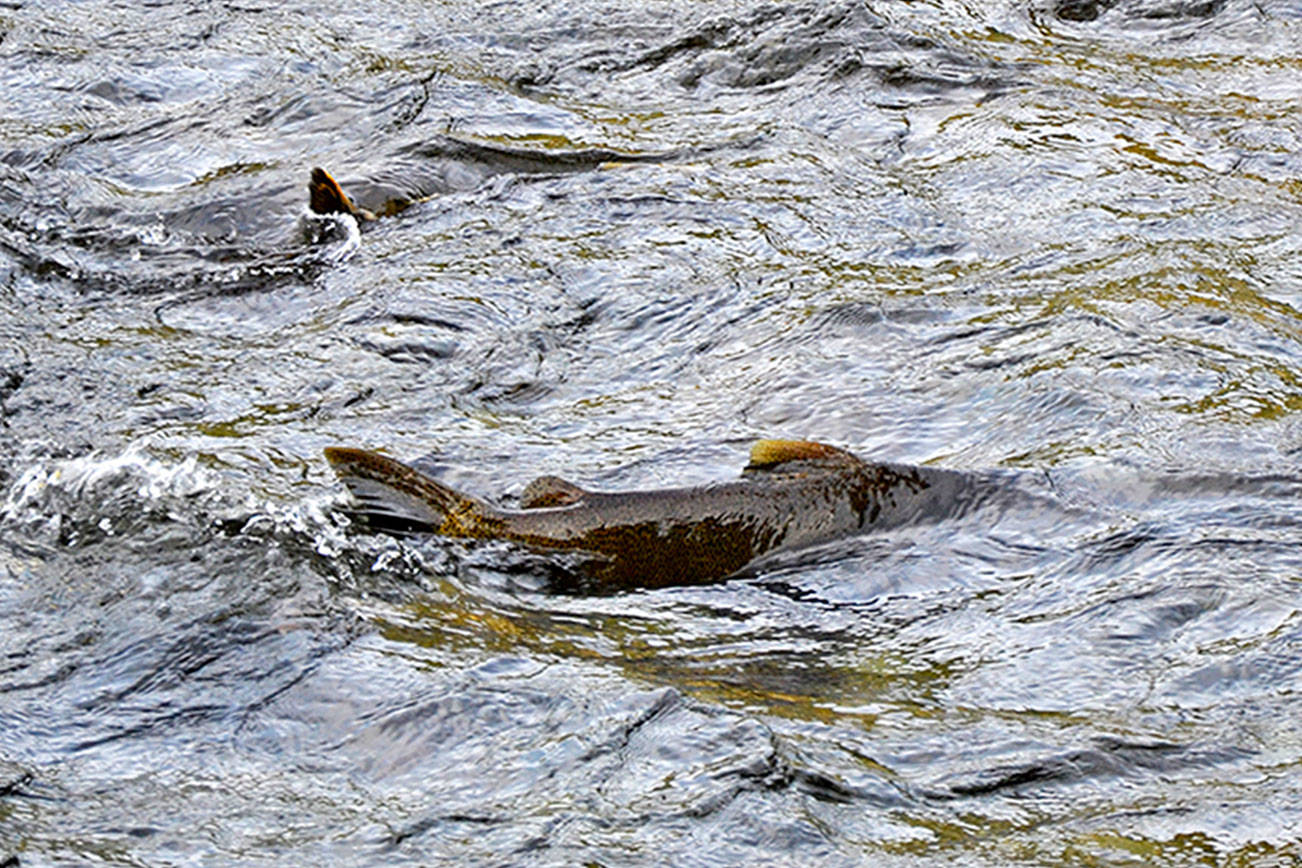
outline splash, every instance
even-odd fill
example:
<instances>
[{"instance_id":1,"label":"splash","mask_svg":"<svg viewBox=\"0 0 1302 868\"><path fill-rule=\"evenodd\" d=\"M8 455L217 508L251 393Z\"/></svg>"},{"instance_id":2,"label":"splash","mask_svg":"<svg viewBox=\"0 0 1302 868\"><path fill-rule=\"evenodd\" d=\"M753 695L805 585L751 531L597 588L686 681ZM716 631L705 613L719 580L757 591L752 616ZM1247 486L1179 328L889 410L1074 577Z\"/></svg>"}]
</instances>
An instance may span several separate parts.
<instances>
[{"instance_id":1,"label":"splash","mask_svg":"<svg viewBox=\"0 0 1302 868\"><path fill-rule=\"evenodd\" d=\"M132 448L120 455L108 458L89 456L35 463L19 474L0 506L0 527L14 528L37 538L69 543L91 536L112 536L135 526L142 517L176 519L193 511L192 503L200 497L217 491L217 476L199 465L194 455L177 464L168 464L146 455L141 448Z\"/></svg>"},{"instance_id":2,"label":"splash","mask_svg":"<svg viewBox=\"0 0 1302 868\"><path fill-rule=\"evenodd\" d=\"M339 264L351 258L361 246L361 237L358 221L350 214L317 214L305 206L300 214L299 223L299 230L304 243L315 245L330 245L322 254L322 261L332 264Z\"/></svg>"}]
</instances>

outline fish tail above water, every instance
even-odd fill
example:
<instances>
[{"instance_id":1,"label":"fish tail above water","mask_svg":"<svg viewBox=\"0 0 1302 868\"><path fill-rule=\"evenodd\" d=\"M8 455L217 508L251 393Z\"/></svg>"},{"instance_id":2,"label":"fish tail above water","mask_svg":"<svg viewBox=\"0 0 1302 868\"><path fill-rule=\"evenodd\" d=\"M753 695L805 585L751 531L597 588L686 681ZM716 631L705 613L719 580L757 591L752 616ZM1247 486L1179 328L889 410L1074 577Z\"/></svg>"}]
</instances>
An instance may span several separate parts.
<instances>
[{"instance_id":1,"label":"fish tail above water","mask_svg":"<svg viewBox=\"0 0 1302 868\"><path fill-rule=\"evenodd\" d=\"M329 447L324 450L325 457L352 494L362 513L373 525L437 533L447 536L483 538L494 534L500 521L498 511L483 501L455 490L405 464L370 451L343 447Z\"/></svg>"},{"instance_id":2,"label":"fish tail above water","mask_svg":"<svg viewBox=\"0 0 1302 868\"><path fill-rule=\"evenodd\" d=\"M318 167L312 169L308 187L310 196L309 203L310 210L317 214L349 214L361 221L372 221L377 219L375 214L354 204L342 189L336 180L324 169Z\"/></svg>"}]
</instances>

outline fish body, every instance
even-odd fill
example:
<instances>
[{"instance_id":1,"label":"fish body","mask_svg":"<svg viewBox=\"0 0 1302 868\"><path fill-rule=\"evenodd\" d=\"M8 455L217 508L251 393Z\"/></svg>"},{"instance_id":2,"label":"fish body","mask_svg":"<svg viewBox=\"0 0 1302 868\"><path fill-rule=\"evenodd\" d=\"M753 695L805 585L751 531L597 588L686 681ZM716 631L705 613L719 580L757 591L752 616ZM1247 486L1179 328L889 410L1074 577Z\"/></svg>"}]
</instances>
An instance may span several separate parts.
<instances>
[{"instance_id":1,"label":"fish body","mask_svg":"<svg viewBox=\"0 0 1302 868\"><path fill-rule=\"evenodd\" d=\"M802 548L845 536L927 520L952 511L967 495L968 484L963 475L950 471L864 461L836 447L804 441L759 440L740 479L701 486L625 492L590 491L555 477L541 477L524 490L521 509L505 509L451 488L398 461L361 449L327 448L325 456L365 514L378 526L397 526L453 537L509 540L542 552L573 552L589 556L581 560L584 576L601 588L655 587L706 582L735 574L759 558L778 551Z\"/></svg>"}]
</instances>

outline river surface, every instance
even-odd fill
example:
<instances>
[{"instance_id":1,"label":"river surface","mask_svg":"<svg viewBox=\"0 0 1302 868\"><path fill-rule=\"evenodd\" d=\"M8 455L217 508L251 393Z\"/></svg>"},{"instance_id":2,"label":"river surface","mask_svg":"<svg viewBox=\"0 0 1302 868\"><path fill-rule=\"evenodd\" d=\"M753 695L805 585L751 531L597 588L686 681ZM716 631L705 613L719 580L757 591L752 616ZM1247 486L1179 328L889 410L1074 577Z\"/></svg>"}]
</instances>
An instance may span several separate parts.
<instances>
[{"instance_id":1,"label":"river surface","mask_svg":"<svg viewBox=\"0 0 1302 868\"><path fill-rule=\"evenodd\" d=\"M940 0L802 3L713 0L630 2L0 3L0 865L1301 865L1302 861L1302 6L1283 0ZM733 479L758 437L815 438L876 458L980 474L1001 492L978 509L781 558L725 582L594 595L556 591L538 558L509 546L363 533L320 450L342 444L382 450L502 504L546 472L609 491ZM359 231L350 219L308 216L306 181L311 166L326 166L367 206L395 196L424 199Z\"/></svg>"}]
</instances>

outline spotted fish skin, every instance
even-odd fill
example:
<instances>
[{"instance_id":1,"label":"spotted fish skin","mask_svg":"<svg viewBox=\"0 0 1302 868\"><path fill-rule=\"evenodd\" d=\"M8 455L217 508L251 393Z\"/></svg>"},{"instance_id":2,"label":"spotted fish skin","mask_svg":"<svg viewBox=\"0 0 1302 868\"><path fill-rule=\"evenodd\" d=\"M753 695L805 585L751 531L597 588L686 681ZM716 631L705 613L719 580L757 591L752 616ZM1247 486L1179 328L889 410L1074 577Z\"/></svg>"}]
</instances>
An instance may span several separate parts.
<instances>
[{"instance_id":1,"label":"spotted fish skin","mask_svg":"<svg viewBox=\"0 0 1302 868\"><path fill-rule=\"evenodd\" d=\"M751 460L738 480L702 486L619 492L590 491L556 477L543 477L526 488L520 509L505 509L451 488L398 461L368 450L338 447L325 449L325 457L351 493L361 512L380 526L396 526L452 537L509 540L541 552L574 552L590 557L580 560L586 579L604 589L698 584L732 576L765 555L814 545L845 536L930 520L953 513L970 495L967 477L952 471L864 461L837 447L807 441L761 440L751 450Z\"/></svg>"}]
</instances>

